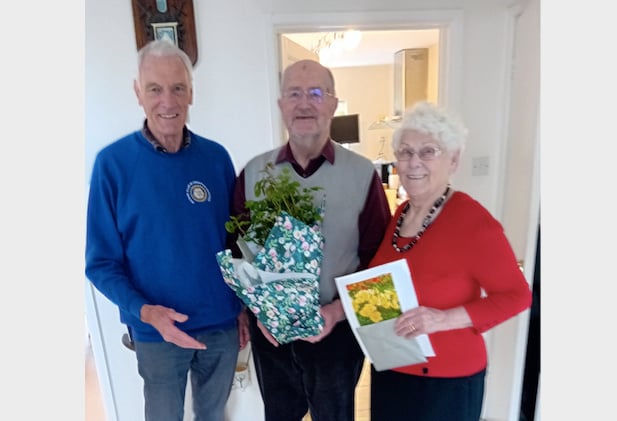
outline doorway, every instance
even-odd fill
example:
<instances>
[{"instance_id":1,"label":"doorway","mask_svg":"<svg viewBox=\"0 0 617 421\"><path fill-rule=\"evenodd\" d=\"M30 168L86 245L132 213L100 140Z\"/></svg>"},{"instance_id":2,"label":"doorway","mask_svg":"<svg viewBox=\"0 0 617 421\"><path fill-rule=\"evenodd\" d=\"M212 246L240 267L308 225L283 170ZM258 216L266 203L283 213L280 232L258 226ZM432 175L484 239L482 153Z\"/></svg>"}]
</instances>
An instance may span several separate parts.
<instances>
[{"instance_id":1,"label":"doorway","mask_svg":"<svg viewBox=\"0 0 617 421\"><path fill-rule=\"evenodd\" d=\"M462 110L463 77L461 69L472 68L478 72L478 66L470 64L470 59L463 55L470 41L463 43L463 15L461 10L434 10L430 11L389 12L335 13L308 15L273 15L273 47L278 54L271 62L276 68L273 73L279 75L281 63L280 38L283 34L342 31L351 28L361 31L439 29L439 50L438 103L453 109ZM494 417L496 413L511 421L513 412L518 410L522 380L515 373L523 368L524 350L520 353L521 338L518 331L522 321L514 320L507 328L503 327L489 338L489 352L494 351L497 356L495 361L497 369L487 373L487 397L482 417ZM457 173L455 182L472 193L478 192L487 197L485 201L490 209L499 208L504 199L497 184L502 185L505 171L502 165L494 165L496 173L484 179L473 178L470 173L462 172ZM495 57L495 68L503 72L505 98L509 96L512 89L510 72L513 67L504 66L500 60L505 56L509 60L513 58L511 41L504 36L503 45L503 56ZM500 121L496 124L505 133L512 129L508 126L510 115L520 109L515 103L511 108L504 108L503 115L497 113ZM371 140L372 133L365 129L364 135L368 142L361 141L360 145L376 145L374 149L364 150L363 154L372 159L377 156L379 143ZM375 82L356 86L355 90L374 96ZM512 23L518 15L509 10L504 22L513 32L517 30ZM471 146L471 153L462 163L463 168L470 168L474 152ZM282 127L278 112L273 112L273 127ZM278 95L279 79L272 78L273 95ZM499 144L493 144L497 155L504 146ZM532 195L521 202L527 204L535 199ZM386 106L391 106L394 100L388 100ZM493 152L486 145L482 145L484 149ZM474 116L476 111L470 110L469 114ZM339 91L339 78L335 76ZM351 105L350 99L344 98Z\"/></svg>"}]
</instances>

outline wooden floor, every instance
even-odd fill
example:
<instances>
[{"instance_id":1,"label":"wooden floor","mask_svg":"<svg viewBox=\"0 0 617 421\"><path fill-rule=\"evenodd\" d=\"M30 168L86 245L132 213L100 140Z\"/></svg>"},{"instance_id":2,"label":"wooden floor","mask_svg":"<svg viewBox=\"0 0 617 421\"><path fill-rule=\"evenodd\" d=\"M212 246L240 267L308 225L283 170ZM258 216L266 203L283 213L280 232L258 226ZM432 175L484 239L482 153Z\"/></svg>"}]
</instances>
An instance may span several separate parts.
<instances>
[{"instance_id":1,"label":"wooden floor","mask_svg":"<svg viewBox=\"0 0 617 421\"><path fill-rule=\"evenodd\" d=\"M106 421L104 406L100 389L94 360L91 347L87 344L86 348L85 363L85 421Z\"/></svg>"},{"instance_id":2,"label":"wooden floor","mask_svg":"<svg viewBox=\"0 0 617 421\"><path fill-rule=\"evenodd\" d=\"M370 421L370 364L366 359L359 383L356 389L356 412L355 421Z\"/></svg>"},{"instance_id":3,"label":"wooden floor","mask_svg":"<svg viewBox=\"0 0 617 421\"><path fill-rule=\"evenodd\" d=\"M102 398L97 376L96 369L91 347L87 345L85 360L85 421L106 421L105 412ZM369 408L370 400L370 365L366 362L356 391L356 421L370 421L370 416ZM307 415L303 421L311 421L310 415Z\"/></svg>"}]
</instances>

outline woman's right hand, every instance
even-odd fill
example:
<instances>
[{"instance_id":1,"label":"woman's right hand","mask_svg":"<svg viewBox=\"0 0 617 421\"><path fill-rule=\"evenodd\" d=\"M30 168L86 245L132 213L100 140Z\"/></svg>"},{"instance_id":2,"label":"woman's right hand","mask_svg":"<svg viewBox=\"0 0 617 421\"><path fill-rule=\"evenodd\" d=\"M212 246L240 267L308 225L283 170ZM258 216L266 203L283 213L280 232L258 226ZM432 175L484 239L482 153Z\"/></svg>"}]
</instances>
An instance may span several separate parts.
<instances>
[{"instance_id":1,"label":"woman's right hand","mask_svg":"<svg viewBox=\"0 0 617 421\"><path fill-rule=\"evenodd\" d=\"M397 335L407 338L415 337L421 334L428 334L441 331L472 327L472 321L464 307L460 306L452 309L444 310L421 306L407 311L398 317L395 323L395 331Z\"/></svg>"}]
</instances>

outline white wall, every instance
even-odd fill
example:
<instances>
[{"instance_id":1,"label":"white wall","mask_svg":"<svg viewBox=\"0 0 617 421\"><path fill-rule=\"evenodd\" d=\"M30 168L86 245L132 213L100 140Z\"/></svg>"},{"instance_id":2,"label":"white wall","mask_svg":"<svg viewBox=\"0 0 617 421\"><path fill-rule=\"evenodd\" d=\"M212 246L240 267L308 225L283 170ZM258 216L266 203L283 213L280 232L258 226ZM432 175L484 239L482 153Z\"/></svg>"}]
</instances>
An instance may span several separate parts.
<instances>
[{"instance_id":1,"label":"white wall","mask_svg":"<svg viewBox=\"0 0 617 421\"><path fill-rule=\"evenodd\" d=\"M249 158L273 145L270 111L267 105L275 101L270 96L265 37L264 18L251 0L240 0L228 3L200 0L194 2L197 30L198 58L194 74L194 104L191 110L190 125L196 132L219 141L228 148L238 168L246 163ZM86 0L86 64L85 68L86 124L86 173L89 177L94 156L99 149L125 133L138 129L142 123L143 113L137 102L131 86L136 72L136 47L131 4L123 0L106 1ZM143 419L141 380L137 373L134 354L121 345L120 338L125 331L119 320L116 308L99 293L86 285L86 309L98 371L110 420L133 421Z\"/></svg>"},{"instance_id":2,"label":"white wall","mask_svg":"<svg viewBox=\"0 0 617 421\"><path fill-rule=\"evenodd\" d=\"M198 51L198 60L195 71L195 100L191 112L190 125L196 132L219 141L229 149L238 170L254 155L279 143L278 111L276 105L278 59L272 25L288 16L318 15L325 18L344 15L345 19L366 21L380 12L415 13L422 17L427 10L438 9L462 14L462 25L459 42L463 50L454 53L456 67L451 70L448 103L461 111L471 130L471 140L458 176L458 186L478 199L492 212L499 208L499 190L503 181L498 165L492 165L488 177L472 177L470 160L474 156L489 156L491 163L499 163L505 147L508 97L509 62L508 14L504 2L492 0L444 0L438 1L380 0L351 0L302 2L237 0L233 2L216 2L212 0L194 0ZM136 50L130 2L119 0L105 2L86 0L86 173L88 179L95 153L103 146L141 125L143 116L132 91L132 82L136 69ZM125 329L119 323L116 308L98 293L86 287L86 310L106 406L115 409L109 420L132 421L143 419L141 387L133 354L121 346L120 338ZM507 411L494 408L492 419L507 419ZM511 348L512 335L500 342L506 349Z\"/></svg>"},{"instance_id":3,"label":"white wall","mask_svg":"<svg viewBox=\"0 0 617 421\"><path fill-rule=\"evenodd\" d=\"M515 49L514 53L512 83L508 129L507 147L503 149L503 161L506 168L504 176L504 190L510 194L504 195L502 207L497 212L505 227L514 250L518 256L524 257L527 239L526 231L518 228L527 226L531 221L531 216L528 211L528 200L534 187L532 180L528 176L534 172L534 159L536 152L539 120L540 62L540 46L538 40L540 36L540 0L531 0L525 7L512 10L516 30L514 36Z\"/></svg>"},{"instance_id":4,"label":"white wall","mask_svg":"<svg viewBox=\"0 0 617 421\"><path fill-rule=\"evenodd\" d=\"M190 125L196 132L219 141L229 149L237 166L242 166L254 155L271 147L273 143L270 113L267 105L276 100L270 97L269 69L264 63L268 62L264 17L251 0L236 0L230 6L207 0L194 1L197 30L198 59L194 73L194 104L191 110ZM94 154L102 146L126 132L137 129L142 121L143 113L135 98L131 85L136 71L136 46L130 2L119 0L103 2L86 0L86 165L89 172Z\"/></svg>"},{"instance_id":5,"label":"white wall","mask_svg":"<svg viewBox=\"0 0 617 421\"><path fill-rule=\"evenodd\" d=\"M539 0L532 0L510 8L507 12L510 36L514 47L511 56L510 65L512 69L511 77L503 85L509 87L504 106L506 120L504 129L506 133L505 143L496 157L504 169L498 176L497 185L502 187L496 192L498 207L494 214L500 220L518 258L524 261L524 272L529 282L533 282L536 237L539 220L539 143L538 134L540 66L540 13ZM521 390L515 387L522 379L521 367L524 363L529 317L529 310L508 321L488 335L489 351L489 375L487 382L485 413L489 419L502 419L503 414L517 421L520 406ZM503 379L515 379L504 383Z\"/></svg>"}]
</instances>

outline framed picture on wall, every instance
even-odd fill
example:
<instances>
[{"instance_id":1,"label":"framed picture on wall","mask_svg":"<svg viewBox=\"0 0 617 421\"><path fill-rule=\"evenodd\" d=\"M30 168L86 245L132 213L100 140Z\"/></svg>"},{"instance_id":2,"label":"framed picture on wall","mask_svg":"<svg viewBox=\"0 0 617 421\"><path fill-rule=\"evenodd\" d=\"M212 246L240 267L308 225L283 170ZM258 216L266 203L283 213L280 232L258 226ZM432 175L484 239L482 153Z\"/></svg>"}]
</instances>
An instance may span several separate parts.
<instances>
[{"instance_id":1,"label":"framed picture on wall","mask_svg":"<svg viewBox=\"0 0 617 421\"><path fill-rule=\"evenodd\" d=\"M193 0L131 0L132 5L137 51L150 41L161 39L167 39L186 52L195 67L198 56L197 51L196 28L194 15Z\"/></svg>"},{"instance_id":2,"label":"framed picture on wall","mask_svg":"<svg viewBox=\"0 0 617 421\"><path fill-rule=\"evenodd\" d=\"M166 39L172 42L178 47L177 26L177 22L165 22L163 23L152 23L155 41L156 40Z\"/></svg>"}]
</instances>

